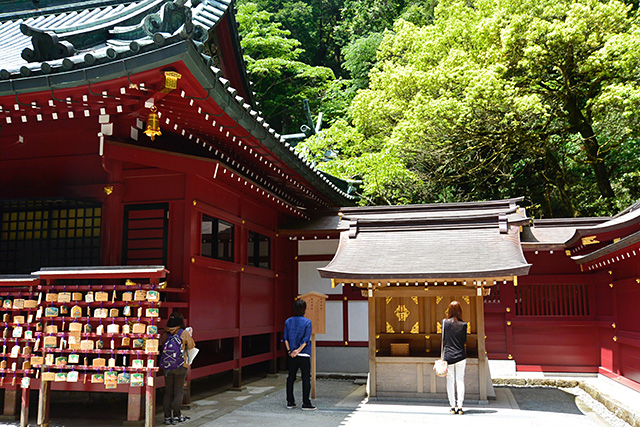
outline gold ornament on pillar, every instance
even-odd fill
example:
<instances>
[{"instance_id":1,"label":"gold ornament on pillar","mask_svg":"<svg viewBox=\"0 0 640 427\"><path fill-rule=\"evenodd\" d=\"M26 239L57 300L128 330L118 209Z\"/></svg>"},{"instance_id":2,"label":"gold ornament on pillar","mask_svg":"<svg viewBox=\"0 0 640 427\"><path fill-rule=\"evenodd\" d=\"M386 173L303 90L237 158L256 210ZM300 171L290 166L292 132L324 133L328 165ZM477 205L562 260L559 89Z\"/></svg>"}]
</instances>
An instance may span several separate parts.
<instances>
[{"instance_id":1,"label":"gold ornament on pillar","mask_svg":"<svg viewBox=\"0 0 640 427\"><path fill-rule=\"evenodd\" d=\"M159 117L157 113L157 109L154 104L150 109L151 111L148 116L147 124L147 128L144 132L153 142L156 136L161 136L162 134L160 128L159 121Z\"/></svg>"}]
</instances>

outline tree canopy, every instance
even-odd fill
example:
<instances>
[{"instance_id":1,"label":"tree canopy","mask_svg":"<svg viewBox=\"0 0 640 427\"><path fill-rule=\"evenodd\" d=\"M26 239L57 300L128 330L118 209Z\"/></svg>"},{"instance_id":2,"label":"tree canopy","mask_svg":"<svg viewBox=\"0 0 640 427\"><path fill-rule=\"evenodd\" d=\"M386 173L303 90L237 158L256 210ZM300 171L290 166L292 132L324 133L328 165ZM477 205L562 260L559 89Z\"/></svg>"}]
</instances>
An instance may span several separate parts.
<instances>
[{"instance_id":1,"label":"tree canopy","mask_svg":"<svg viewBox=\"0 0 640 427\"><path fill-rule=\"evenodd\" d=\"M640 62L640 35L635 8L622 2L591 0L442 0L435 9L433 23L420 26L399 18L391 31L386 31L377 51L376 63L369 75L368 87L357 92L346 117L299 147L325 170L346 178L364 178L363 203L393 203L476 200L525 195L538 216L565 216L610 214L640 197L638 123L640 92L637 75ZM327 162L327 149L334 153Z\"/></svg>"},{"instance_id":2,"label":"tree canopy","mask_svg":"<svg viewBox=\"0 0 640 427\"><path fill-rule=\"evenodd\" d=\"M273 127L283 133L298 133L298 126L305 122L302 106L304 98L308 100L317 109L325 93L333 87L332 82L335 78L331 68L310 65L300 60L304 52L299 41L290 37L291 33L278 23L273 21L271 13L259 9L255 3L244 3L239 5L236 17L242 37L241 43L247 63L247 71L253 83L263 113Z\"/></svg>"}]
</instances>

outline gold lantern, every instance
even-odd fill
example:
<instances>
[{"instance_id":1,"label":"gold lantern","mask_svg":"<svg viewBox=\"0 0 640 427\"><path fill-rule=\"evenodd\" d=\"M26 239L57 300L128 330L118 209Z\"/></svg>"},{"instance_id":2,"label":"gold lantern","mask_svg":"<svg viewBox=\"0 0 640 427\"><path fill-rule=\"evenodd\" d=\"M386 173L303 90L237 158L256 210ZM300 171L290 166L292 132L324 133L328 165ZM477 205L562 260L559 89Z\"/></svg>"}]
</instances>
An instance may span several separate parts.
<instances>
[{"instance_id":1,"label":"gold lantern","mask_svg":"<svg viewBox=\"0 0 640 427\"><path fill-rule=\"evenodd\" d=\"M148 116L147 125L147 129L143 132L148 136L149 136L152 141L156 138L154 137L162 135L160 128L159 122L159 118L157 113L157 109L154 104L150 109L151 111Z\"/></svg>"}]
</instances>

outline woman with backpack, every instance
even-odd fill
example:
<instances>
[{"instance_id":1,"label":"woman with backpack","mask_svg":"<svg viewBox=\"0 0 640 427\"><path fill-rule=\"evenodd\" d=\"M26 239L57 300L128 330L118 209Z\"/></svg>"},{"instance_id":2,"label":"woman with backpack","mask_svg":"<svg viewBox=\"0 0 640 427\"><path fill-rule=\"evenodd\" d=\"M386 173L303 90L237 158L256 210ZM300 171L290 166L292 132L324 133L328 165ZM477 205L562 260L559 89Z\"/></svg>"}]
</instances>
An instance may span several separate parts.
<instances>
[{"instance_id":1,"label":"woman with backpack","mask_svg":"<svg viewBox=\"0 0 640 427\"><path fill-rule=\"evenodd\" d=\"M183 387L186 377L189 364L186 355L186 350L194 349L195 343L190 333L185 327L184 318L182 314L178 312L173 312L169 318L160 342L160 346L162 350L160 357L160 367L164 370L165 386L165 392L163 404L165 421L164 425L174 425L187 420L187 418L181 415L181 408L183 397Z\"/></svg>"}]
</instances>

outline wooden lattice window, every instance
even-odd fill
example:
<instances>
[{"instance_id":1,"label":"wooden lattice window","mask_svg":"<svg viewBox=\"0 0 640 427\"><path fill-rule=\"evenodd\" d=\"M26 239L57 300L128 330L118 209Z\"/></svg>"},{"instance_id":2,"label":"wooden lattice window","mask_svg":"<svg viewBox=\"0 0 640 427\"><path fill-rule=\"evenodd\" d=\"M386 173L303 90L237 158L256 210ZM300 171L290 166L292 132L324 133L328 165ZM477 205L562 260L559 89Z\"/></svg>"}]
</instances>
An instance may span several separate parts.
<instances>
[{"instance_id":1,"label":"wooden lattice window","mask_svg":"<svg viewBox=\"0 0 640 427\"><path fill-rule=\"evenodd\" d=\"M582 317L590 315L589 294L589 288L587 284L577 283L579 284L526 284L515 287L516 305L516 315L521 316L549 316Z\"/></svg>"},{"instance_id":2,"label":"wooden lattice window","mask_svg":"<svg viewBox=\"0 0 640 427\"><path fill-rule=\"evenodd\" d=\"M80 201L43 199L36 200L4 201L0 203L0 274L21 274L30 273L44 267L84 266L99 265L100 257L101 220L102 210L100 205Z\"/></svg>"},{"instance_id":3,"label":"wooden lattice window","mask_svg":"<svg viewBox=\"0 0 640 427\"><path fill-rule=\"evenodd\" d=\"M490 290L489 295L488 295L484 297L484 303L487 304L487 303L492 304L500 304L501 302L500 291L500 282L495 285L487 288Z\"/></svg>"}]
</instances>

